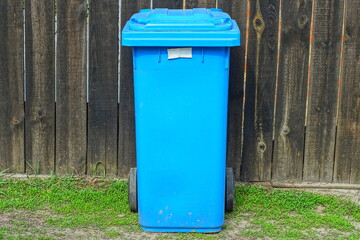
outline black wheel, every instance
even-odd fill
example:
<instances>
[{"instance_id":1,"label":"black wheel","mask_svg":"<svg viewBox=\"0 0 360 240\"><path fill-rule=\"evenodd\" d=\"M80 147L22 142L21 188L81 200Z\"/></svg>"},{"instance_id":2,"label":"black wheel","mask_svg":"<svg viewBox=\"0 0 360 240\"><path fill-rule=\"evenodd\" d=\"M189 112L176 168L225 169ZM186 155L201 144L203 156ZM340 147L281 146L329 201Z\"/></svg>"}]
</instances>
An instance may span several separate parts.
<instances>
[{"instance_id":1,"label":"black wheel","mask_svg":"<svg viewBox=\"0 0 360 240\"><path fill-rule=\"evenodd\" d=\"M131 168L129 173L128 182L128 200L131 212L137 212L138 210L137 191L137 169L135 168Z\"/></svg>"},{"instance_id":2,"label":"black wheel","mask_svg":"<svg viewBox=\"0 0 360 240\"><path fill-rule=\"evenodd\" d=\"M235 189L235 182L232 168L227 168L226 171L226 175L225 194L225 211L228 212L232 212L234 208Z\"/></svg>"}]
</instances>

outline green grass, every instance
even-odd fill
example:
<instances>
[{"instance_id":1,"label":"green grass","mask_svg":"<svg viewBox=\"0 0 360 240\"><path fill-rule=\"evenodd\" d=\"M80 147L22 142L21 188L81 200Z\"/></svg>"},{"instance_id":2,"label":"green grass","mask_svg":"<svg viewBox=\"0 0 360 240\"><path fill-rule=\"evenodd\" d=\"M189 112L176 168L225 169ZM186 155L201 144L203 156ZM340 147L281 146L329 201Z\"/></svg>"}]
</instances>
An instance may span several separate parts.
<instances>
[{"instance_id":1,"label":"green grass","mask_svg":"<svg viewBox=\"0 0 360 240\"><path fill-rule=\"evenodd\" d=\"M255 185L249 186L242 185L237 188L236 199L238 208L226 217L235 219L240 218L245 219L251 223L252 227L244 233L246 236L257 238L269 237L289 239L290 238L300 239L305 238L316 238L316 229L321 229L334 230L334 234L338 232L353 232L355 237L360 237L360 231L356 229L352 222L360 222L360 206L354 203L331 196L327 196L306 192L289 190L269 189Z\"/></svg>"},{"instance_id":2,"label":"green grass","mask_svg":"<svg viewBox=\"0 0 360 240\"><path fill-rule=\"evenodd\" d=\"M23 210L50 210L55 214L46 220L48 224L63 227L70 227L74 228L91 225L99 227L103 227L117 225L133 225L137 226L137 215L129 211L127 203L127 183L123 181L102 181L98 183L85 182L85 181L72 178L52 178L45 180L39 179L35 179L24 181L8 181L3 188L3 193L0 197L0 212L4 211Z\"/></svg>"},{"instance_id":3,"label":"green grass","mask_svg":"<svg viewBox=\"0 0 360 240\"><path fill-rule=\"evenodd\" d=\"M360 206L354 203L331 196L326 196L305 192L264 188L256 185L238 185L236 195L236 208L234 212L225 216L229 223L221 233L208 235L200 234L159 234L159 239L222 239L227 238L229 233L238 238L263 238L268 237L278 239L300 239L333 238L360 239L360 230L355 227L354 222L360 222ZM140 232L136 214L130 212L127 202L127 185L126 181L106 180L88 180L72 178L62 178L52 177L44 180L37 178L24 181L0 178L0 214L8 214L12 212L23 212L43 220L43 225L53 229L85 229L89 228L100 229L108 238L120 238L124 232ZM0 239L23 239L24 234L28 233L27 239L54 239L44 231L34 229L20 213L10 228L0 226ZM61 233L57 236L61 239Z\"/></svg>"}]
</instances>

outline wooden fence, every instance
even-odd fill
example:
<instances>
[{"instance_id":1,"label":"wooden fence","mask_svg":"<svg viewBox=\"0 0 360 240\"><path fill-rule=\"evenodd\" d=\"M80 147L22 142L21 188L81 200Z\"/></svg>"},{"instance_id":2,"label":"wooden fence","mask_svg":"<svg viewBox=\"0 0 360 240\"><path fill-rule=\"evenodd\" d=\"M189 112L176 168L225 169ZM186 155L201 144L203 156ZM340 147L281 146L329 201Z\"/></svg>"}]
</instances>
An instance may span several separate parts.
<instances>
[{"instance_id":1,"label":"wooden fence","mask_svg":"<svg viewBox=\"0 0 360 240\"><path fill-rule=\"evenodd\" d=\"M218 7L229 13L238 23L241 30L241 47L231 48L227 163L233 167L238 180L251 181L276 181L360 183L360 27L360 1L338 0L172 0L56 0L38 1L0 0L0 171L9 168L8 172L47 174L102 174L123 176L127 175L129 168L135 166L134 104L133 97L132 59L130 47L119 47L119 32L132 14L143 8L213 8Z\"/></svg>"}]
</instances>

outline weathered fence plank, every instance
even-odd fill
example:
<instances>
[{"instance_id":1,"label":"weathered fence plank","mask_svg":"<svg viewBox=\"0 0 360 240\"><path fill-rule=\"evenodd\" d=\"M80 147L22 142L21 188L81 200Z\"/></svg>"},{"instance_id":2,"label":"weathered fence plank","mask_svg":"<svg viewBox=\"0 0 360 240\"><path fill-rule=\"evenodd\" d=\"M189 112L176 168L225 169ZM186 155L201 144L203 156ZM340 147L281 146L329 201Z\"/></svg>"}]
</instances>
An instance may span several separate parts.
<instances>
[{"instance_id":1,"label":"weathered fence plank","mask_svg":"<svg viewBox=\"0 0 360 240\"><path fill-rule=\"evenodd\" d=\"M278 89L276 106L274 150L273 155L272 178L274 180L280 181L301 180L302 176L304 139L305 112L306 110L306 94L308 74L309 50L309 39L312 9L312 5L311 1L295 0L297 1L282 1L282 20L280 46L280 56L278 82Z\"/></svg>"},{"instance_id":2,"label":"weathered fence plank","mask_svg":"<svg viewBox=\"0 0 360 240\"><path fill-rule=\"evenodd\" d=\"M134 98L133 75L133 65L131 47L121 47L120 66L120 91L119 114L119 140L118 159L119 165L118 174L121 176L127 176L130 168L136 166L135 147L135 133L134 110ZM143 1L123 0L121 8L121 30L132 15L142 9L150 8L150 1Z\"/></svg>"},{"instance_id":3,"label":"weathered fence plank","mask_svg":"<svg viewBox=\"0 0 360 240\"><path fill-rule=\"evenodd\" d=\"M357 1L329 0L297 0L291 1L261 0L152 0L153 8L189 8L220 8L236 19L241 31L241 47L232 48L229 86L227 166L233 167L237 180L254 181L295 181L332 182L359 184L360 180L360 105L358 76L360 72L358 52L360 48L359 27L360 5ZM127 176L130 167L135 167L135 132L133 86L133 72L131 48L123 46L120 53L120 87L118 81L119 30L118 25L119 3L121 3L121 22L122 28L130 17L141 9L150 8L151 0L136 0L110 1L90 0L90 11L88 15L86 1L66 0L57 0L57 53L55 57L55 0L43 2L35 1L25 1L26 100L24 97L23 1L2 0L0 6L0 170L8 168L10 172L19 172L47 174L54 170L61 174L101 174ZM87 66L87 18L89 14L89 66ZM89 77L89 104L86 103L86 83L87 73ZM308 110L305 109L308 92Z\"/></svg>"},{"instance_id":4,"label":"weathered fence plank","mask_svg":"<svg viewBox=\"0 0 360 240\"><path fill-rule=\"evenodd\" d=\"M186 5L186 9L201 8L215 8L216 6L216 0L185 0Z\"/></svg>"},{"instance_id":5,"label":"weathered fence plank","mask_svg":"<svg viewBox=\"0 0 360 240\"><path fill-rule=\"evenodd\" d=\"M19 172L24 173L25 168L24 163L24 110L23 87L23 11L23 6L21 1L5 0L0 1L0 172L5 169L8 169L8 172Z\"/></svg>"},{"instance_id":6,"label":"weathered fence plank","mask_svg":"<svg viewBox=\"0 0 360 240\"><path fill-rule=\"evenodd\" d=\"M55 104L54 100L55 88L55 67L54 63L55 57L54 34L54 0L50 0L45 2L39 1L26 1L25 6L25 22L26 66L26 93L25 116L26 122L25 126L26 152L26 159L27 163L26 170L27 173L48 174L54 169L55 156L55 143L54 139L55 129Z\"/></svg>"},{"instance_id":7,"label":"weathered fence plank","mask_svg":"<svg viewBox=\"0 0 360 240\"><path fill-rule=\"evenodd\" d=\"M269 181L271 177L271 168L273 135L274 103L277 63L278 34L279 4L279 0L270 0L262 1L259 0L251 2L251 11L249 40L247 78L246 95L245 112L243 156L242 179L248 181Z\"/></svg>"},{"instance_id":8,"label":"weathered fence plank","mask_svg":"<svg viewBox=\"0 0 360 240\"><path fill-rule=\"evenodd\" d=\"M334 182L349 183L360 183L360 98L360 85L359 81L360 69L360 31L359 27L360 17L360 1L346 1L346 12L344 46L343 64L341 78L340 99L340 103L337 134L335 162Z\"/></svg>"},{"instance_id":9,"label":"weathered fence plank","mask_svg":"<svg viewBox=\"0 0 360 240\"><path fill-rule=\"evenodd\" d=\"M242 126L243 108L244 84L243 86L244 78L245 51L246 33L247 5L241 0L237 0L227 1L223 0L218 2L218 8L223 9L224 12L231 14L231 17L236 20L241 32L241 46L232 48L231 49L229 84L228 113L227 149L227 166L233 168L237 180L240 180L240 175L242 154L242 136L243 130Z\"/></svg>"},{"instance_id":10,"label":"weathered fence plank","mask_svg":"<svg viewBox=\"0 0 360 240\"><path fill-rule=\"evenodd\" d=\"M117 107L118 93L118 52L119 46L118 37L119 31L118 27L119 9L119 1L110 1L90 0L89 29L89 92L88 115L88 159L87 172L90 174L99 174L116 175L117 171L117 135L118 129L117 125L118 115Z\"/></svg>"},{"instance_id":11,"label":"weathered fence plank","mask_svg":"<svg viewBox=\"0 0 360 240\"><path fill-rule=\"evenodd\" d=\"M333 173L336 124L336 120L338 97L338 79L339 75L341 38L342 34L343 5L343 0L318 0L314 2L314 10L313 34L311 51L310 80L308 100L308 107L305 148L303 180L313 182L331 182Z\"/></svg>"},{"instance_id":12,"label":"weathered fence plank","mask_svg":"<svg viewBox=\"0 0 360 240\"><path fill-rule=\"evenodd\" d=\"M178 9L182 9L183 0L153 0L153 8L161 8Z\"/></svg>"},{"instance_id":13,"label":"weathered fence plank","mask_svg":"<svg viewBox=\"0 0 360 240\"><path fill-rule=\"evenodd\" d=\"M56 172L61 174L65 173L84 174L86 171L86 131L87 127L86 78L87 75L86 70L87 66L86 53L87 52L86 45L86 20L87 10L86 1L68 0L57 0L57 69L56 84L57 88L56 115Z\"/></svg>"}]
</instances>

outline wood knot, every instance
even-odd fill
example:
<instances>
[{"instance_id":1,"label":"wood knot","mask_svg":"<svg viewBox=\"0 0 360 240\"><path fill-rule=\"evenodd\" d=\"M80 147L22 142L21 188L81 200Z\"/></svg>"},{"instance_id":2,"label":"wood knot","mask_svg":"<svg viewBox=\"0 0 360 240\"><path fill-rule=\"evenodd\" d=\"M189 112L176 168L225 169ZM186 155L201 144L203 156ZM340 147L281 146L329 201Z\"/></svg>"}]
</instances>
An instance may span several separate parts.
<instances>
[{"instance_id":1,"label":"wood knot","mask_svg":"<svg viewBox=\"0 0 360 240\"><path fill-rule=\"evenodd\" d=\"M289 34L291 33L293 29L292 26L288 25L284 25L282 28L282 31L284 35Z\"/></svg>"},{"instance_id":2,"label":"wood knot","mask_svg":"<svg viewBox=\"0 0 360 240\"><path fill-rule=\"evenodd\" d=\"M286 126L284 126L281 131L281 135L285 136L289 134L290 132L290 128Z\"/></svg>"},{"instance_id":3,"label":"wood knot","mask_svg":"<svg viewBox=\"0 0 360 240\"><path fill-rule=\"evenodd\" d=\"M308 16L306 15L300 15L302 16L298 17L298 21L297 22L298 28L303 29L307 24L309 20Z\"/></svg>"},{"instance_id":4,"label":"wood knot","mask_svg":"<svg viewBox=\"0 0 360 240\"><path fill-rule=\"evenodd\" d=\"M258 34L259 35L261 35L263 32L265 27L265 23L262 16L260 11L258 11L254 19L253 20L253 26L255 30Z\"/></svg>"},{"instance_id":5,"label":"wood knot","mask_svg":"<svg viewBox=\"0 0 360 240\"><path fill-rule=\"evenodd\" d=\"M344 37L344 41L346 41L350 39L350 35L346 32L345 31Z\"/></svg>"},{"instance_id":6,"label":"wood knot","mask_svg":"<svg viewBox=\"0 0 360 240\"><path fill-rule=\"evenodd\" d=\"M260 6L260 0L257 0L256 5L256 7L257 11L255 16L253 20L253 26L256 32L257 32L257 36L258 44L259 44L260 39L265 27L265 23L261 13Z\"/></svg>"},{"instance_id":7,"label":"wood knot","mask_svg":"<svg viewBox=\"0 0 360 240\"><path fill-rule=\"evenodd\" d=\"M258 152L262 152L261 153L265 151L266 149L266 144L264 142L260 142L258 145Z\"/></svg>"},{"instance_id":8,"label":"wood knot","mask_svg":"<svg viewBox=\"0 0 360 240\"><path fill-rule=\"evenodd\" d=\"M15 117L12 118L12 123L13 125L17 125L20 124L20 120L19 120Z\"/></svg>"},{"instance_id":9,"label":"wood knot","mask_svg":"<svg viewBox=\"0 0 360 240\"><path fill-rule=\"evenodd\" d=\"M41 106L37 106L34 110L34 118L37 119L42 119L45 115L45 111Z\"/></svg>"},{"instance_id":10,"label":"wood knot","mask_svg":"<svg viewBox=\"0 0 360 240\"><path fill-rule=\"evenodd\" d=\"M40 109L40 110L37 111L37 114L39 118L43 118L44 116L44 111Z\"/></svg>"}]
</instances>

